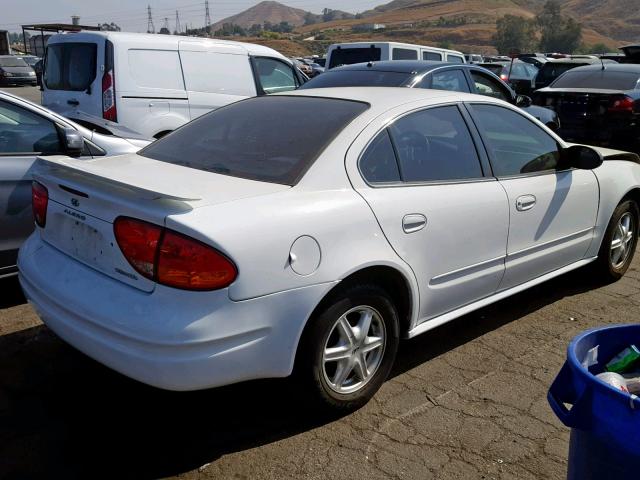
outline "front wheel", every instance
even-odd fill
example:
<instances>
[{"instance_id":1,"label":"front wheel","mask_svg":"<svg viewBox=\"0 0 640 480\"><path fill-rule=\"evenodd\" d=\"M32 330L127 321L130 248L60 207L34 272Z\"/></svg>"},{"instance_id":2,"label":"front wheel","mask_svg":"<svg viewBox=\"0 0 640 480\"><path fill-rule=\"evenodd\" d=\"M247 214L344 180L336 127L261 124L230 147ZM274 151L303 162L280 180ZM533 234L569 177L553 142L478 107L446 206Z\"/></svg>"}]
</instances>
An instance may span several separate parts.
<instances>
[{"instance_id":1,"label":"front wheel","mask_svg":"<svg viewBox=\"0 0 640 480\"><path fill-rule=\"evenodd\" d=\"M615 281L619 279L626 273L633 259L638 239L638 225L639 213L637 204L631 200L626 200L618 205L614 211L606 230L600 250L596 266L599 274L604 281Z\"/></svg>"},{"instance_id":2,"label":"front wheel","mask_svg":"<svg viewBox=\"0 0 640 480\"><path fill-rule=\"evenodd\" d=\"M358 408L366 403L381 386L389 374L396 356L399 339L399 323L397 311L387 293L378 286L357 284L333 295L311 320L302 340L297 369L302 381L308 385L311 394L325 406L335 410L348 411Z\"/></svg>"}]
</instances>

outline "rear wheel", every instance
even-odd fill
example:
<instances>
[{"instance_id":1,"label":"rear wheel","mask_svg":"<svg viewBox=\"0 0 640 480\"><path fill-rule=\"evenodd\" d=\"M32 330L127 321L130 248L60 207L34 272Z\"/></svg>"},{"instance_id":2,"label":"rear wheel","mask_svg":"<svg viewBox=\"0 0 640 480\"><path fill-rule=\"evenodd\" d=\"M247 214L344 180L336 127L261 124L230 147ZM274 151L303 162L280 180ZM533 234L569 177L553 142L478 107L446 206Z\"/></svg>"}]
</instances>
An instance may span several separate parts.
<instances>
[{"instance_id":1,"label":"rear wheel","mask_svg":"<svg viewBox=\"0 0 640 480\"><path fill-rule=\"evenodd\" d=\"M399 324L397 312L388 294L378 286L357 284L331 296L311 320L302 340L296 369L302 381L309 386L310 392L321 404L334 410L347 411L358 408L366 403L380 387L388 376L394 362L399 342Z\"/></svg>"},{"instance_id":2,"label":"rear wheel","mask_svg":"<svg viewBox=\"0 0 640 480\"><path fill-rule=\"evenodd\" d=\"M601 278L606 281L615 281L619 279L626 273L633 259L638 239L638 222L639 214L637 204L631 200L626 200L617 206L611 218L604 236L600 250L596 267Z\"/></svg>"}]
</instances>

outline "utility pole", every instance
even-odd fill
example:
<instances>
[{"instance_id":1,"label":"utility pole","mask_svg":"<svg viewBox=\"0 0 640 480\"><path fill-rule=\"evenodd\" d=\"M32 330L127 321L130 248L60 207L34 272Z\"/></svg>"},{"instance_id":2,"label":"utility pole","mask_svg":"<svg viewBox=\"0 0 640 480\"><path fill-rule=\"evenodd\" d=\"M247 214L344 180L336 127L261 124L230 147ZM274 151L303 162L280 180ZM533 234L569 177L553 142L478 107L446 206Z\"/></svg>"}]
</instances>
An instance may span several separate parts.
<instances>
[{"instance_id":1,"label":"utility pole","mask_svg":"<svg viewBox=\"0 0 640 480\"><path fill-rule=\"evenodd\" d=\"M153 22L151 8L149 4L147 9L148 11L148 20L147 33L155 33L155 27Z\"/></svg>"},{"instance_id":2,"label":"utility pole","mask_svg":"<svg viewBox=\"0 0 640 480\"><path fill-rule=\"evenodd\" d=\"M205 29L207 34L211 33L210 32L211 26L211 20L209 6L209 1L205 0Z\"/></svg>"},{"instance_id":3,"label":"utility pole","mask_svg":"<svg viewBox=\"0 0 640 480\"><path fill-rule=\"evenodd\" d=\"M176 10L175 23L175 29L174 34L179 35L183 32L182 31L180 23L178 10Z\"/></svg>"}]
</instances>

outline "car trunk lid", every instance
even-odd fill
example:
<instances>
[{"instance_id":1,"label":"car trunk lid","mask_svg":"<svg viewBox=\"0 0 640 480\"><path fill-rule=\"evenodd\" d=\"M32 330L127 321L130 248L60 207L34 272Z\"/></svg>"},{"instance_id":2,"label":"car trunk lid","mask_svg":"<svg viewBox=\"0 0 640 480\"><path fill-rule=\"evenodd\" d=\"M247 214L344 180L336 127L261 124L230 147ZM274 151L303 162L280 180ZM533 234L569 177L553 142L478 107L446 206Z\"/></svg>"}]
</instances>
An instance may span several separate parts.
<instances>
[{"instance_id":1,"label":"car trunk lid","mask_svg":"<svg viewBox=\"0 0 640 480\"><path fill-rule=\"evenodd\" d=\"M254 181L200 171L131 154L94 160L78 160L65 157L39 157L33 177L48 189L49 198L46 225L40 232L43 240L78 261L117 280L147 292L154 290L155 282L143 277L130 265L119 248L114 234L113 223L120 216L131 217L163 226L168 215L184 215L197 208L207 205L229 202L243 198L286 190L289 186Z\"/></svg>"}]
</instances>

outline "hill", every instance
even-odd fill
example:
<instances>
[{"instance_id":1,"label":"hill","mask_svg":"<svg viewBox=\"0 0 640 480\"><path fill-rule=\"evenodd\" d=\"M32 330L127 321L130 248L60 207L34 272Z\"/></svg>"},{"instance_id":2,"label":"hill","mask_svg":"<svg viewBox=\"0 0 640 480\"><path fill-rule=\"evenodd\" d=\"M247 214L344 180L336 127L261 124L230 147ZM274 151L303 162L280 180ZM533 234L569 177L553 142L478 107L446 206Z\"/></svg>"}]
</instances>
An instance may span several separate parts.
<instances>
[{"instance_id":1,"label":"hill","mask_svg":"<svg viewBox=\"0 0 640 480\"><path fill-rule=\"evenodd\" d=\"M332 10L328 11L324 14L316 14L300 9L291 7L275 1L263 1L238 14L223 19L212 25L212 31L218 30L225 23L231 23L245 28L249 28L255 24L261 25L267 22L278 25L282 22L286 22L293 26L301 26L307 23L314 23L323 22L326 18L337 19L349 19L354 17L353 14L339 10Z\"/></svg>"}]
</instances>

